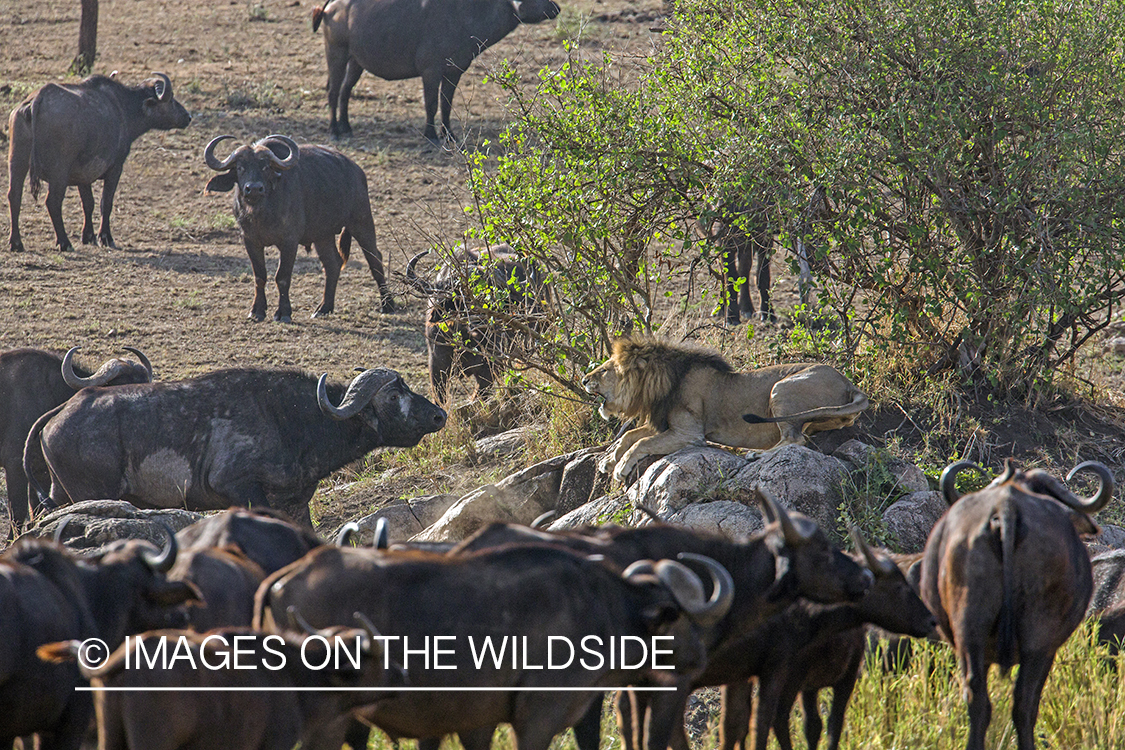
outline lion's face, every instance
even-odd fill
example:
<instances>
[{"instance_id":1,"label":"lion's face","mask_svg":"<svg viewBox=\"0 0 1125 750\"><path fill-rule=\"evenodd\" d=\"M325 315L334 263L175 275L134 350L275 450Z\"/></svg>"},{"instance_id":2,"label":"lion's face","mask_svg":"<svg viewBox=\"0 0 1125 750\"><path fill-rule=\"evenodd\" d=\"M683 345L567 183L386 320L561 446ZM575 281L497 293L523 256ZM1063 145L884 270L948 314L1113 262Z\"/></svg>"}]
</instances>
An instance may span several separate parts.
<instances>
[{"instance_id":1,"label":"lion's face","mask_svg":"<svg viewBox=\"0 0 1125 750\"><path fill-rule=\"evenodd\" d=\"M583 378L583 386L587 392L601 398L599 413L602 418L608 420L614 416L621 413L621 409L616 400L618 381L618 376L614 363L611 358Z\"/></svg>"}]
</instances>

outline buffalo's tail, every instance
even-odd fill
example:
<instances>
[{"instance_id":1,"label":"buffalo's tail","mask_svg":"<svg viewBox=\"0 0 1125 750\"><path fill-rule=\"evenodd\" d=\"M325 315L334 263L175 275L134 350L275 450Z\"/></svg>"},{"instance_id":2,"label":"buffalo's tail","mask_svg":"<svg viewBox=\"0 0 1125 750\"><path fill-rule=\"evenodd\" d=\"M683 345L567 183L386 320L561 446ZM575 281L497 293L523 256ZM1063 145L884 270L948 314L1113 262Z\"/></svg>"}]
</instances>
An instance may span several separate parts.
<instances>
[{"instance_id":1,"label":"buffalo's tail","mask_svg":"<svg viewBox=\"0 0 1125 750\"><path fill-rule=\"evenodd\" d=\"M346 265L350 257L351 238L352 239L350 232L345 228L340 237L339 249L342 265Z\"/></svg>"},{"instance_id":2,"label":"buffalo's tail","mask_svg":"<svg viewBox=\"0 0 1125 750\"><path fill-rule=\"evenodd\" d=\"M25 119L29 136L28 148L29 170L29 191L34 201L38 200L41 187L41 175L42 171L39 167L35 145L35 110L38 100L36 99L31 104L21 108L20 116Z\"/></svg>"},{"instance_id":3,"label":"buffalo's tail","mask_svg":"<svg viewBox=\"0 0 1125 750\"><path fill-rule=\"evenodd\" d=\"M1014 558L1015 547L1018 530L1018 509L1014 503L1007 499L993 523L998 523L1001 545L1002 597L997 626L997 658L1001 671L1006 675L1014 664L1018 661L1018 645L1016 641L1014 604L1013 599L1015 583Z\"/></svg>"},{"instance_id":4,"label":"buffalo's tail","mask_svg":"<svg viewBox=\"0 0 1125 750\"><path fill-rule=\"evenodd\" d=\"M46 462L40 439L40 435L47 422L65 407L66 402L50 410L44 414L35 422L30 430L25 443L23 459L23 467L30 487L36 494L40 507L50 507L49 497L36 478L36 466L34 462L37 457Z\"/></svg>"}]
</instances>

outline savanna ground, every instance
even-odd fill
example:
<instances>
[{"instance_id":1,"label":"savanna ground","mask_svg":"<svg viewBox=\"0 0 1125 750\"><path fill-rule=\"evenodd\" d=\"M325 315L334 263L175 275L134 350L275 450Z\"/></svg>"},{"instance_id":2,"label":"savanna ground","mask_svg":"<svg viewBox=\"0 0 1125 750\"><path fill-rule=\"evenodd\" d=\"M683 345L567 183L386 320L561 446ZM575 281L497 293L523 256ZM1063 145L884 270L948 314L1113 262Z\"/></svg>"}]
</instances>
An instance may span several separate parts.
<instances>
[{"instance_id":1,"label":"savanna ground","mask_svg":"<svg viewBox=\"0 0 1125 750\"><path fill-rule=\"evenodd\" d=\"M194 119L187 130L148 133L135 144L117 194L112 224L118 250L78 245L75 253L58 253L43 202L25 197L21 226L27 253L6 252L7 214L0 251L0 349L30 346L61 351L81 345L83 362L95 365L127 345L141 347L153 361L159 380L188 377L222 366L297 367L346 381L355 366L387 366L401 371L416 390L427 392L422 299L410 294L401 277L408 259L421 250L460 243L471 220L465 162L459 153L431 149L422 139L421 81L386 82L365 74L354 92L351 138L338 145L367 172L379 244L400 309L379 314L377 291L362 260L354 258L341 275L335 312L329 319L310 320L323 288L316 256L299 256L292 289L294 324L250 323L246 317L253 294L252 275L230 212L230 196L202 193L211 172L202 162L203 145L221 133L246 141L281 132L303 142L328 142L322 36L310 31L311 0L129 2L102 0L95 71L134 83L163 70ZM965 456L995 464L1013 453L1041 464L1066 468L1081 459L1097 458L1119 468L1124 451L1120 362L1091 350L1071 373L1082 392L1043 400L1031 409L935 384L925 393L887 386L880 373L911 367L911 363L850 363L849 372L880 404L856 426L860 435L905 452L935 472L950 457ZM558 66L569 56L614 51L621 78L659 42L660 3L655 0L569 0L558 20L520 29L479 57L462 80L454 105L454 125L468 150L492 148L509 117L500 88L486 80L490 67L507 57L529 84L543 66ZM362 476L381 479L375 492L322 492L313 509L325 529L391 500L442 491L462 491L507 472L528 460L607 438L588 404L530 400L511 423L544 423L548 433L512 464L479 463L470 449L480 423L458 418L420 450L372 457L325 482L329 491ZM958 747L966 727L948 650L936 649L900 677L867 676L856 693L844 747ZM1085 635L1067 646L1049 684L1039 728L1052 748L1125 747L1121 673L1099 665ZM47 81L63 80L77 46L78 3L54 0L32 3L0 3L0 103L6 112ZM675 325L717 345L742 365L764 364L786 347L787 328L748 330L721 328L703 303ZM990 747L1015 747L1004 702L997 706ZM63 209L69 234L76 243L81 229L80 200L72 188ZM793 300L793 280L785 276L774 286L783 306ZM1002 680L993 694L1003 702L1011 683ZM270 281L267 290L271 315L277 292Z\"/></svg>"}]
</instances>

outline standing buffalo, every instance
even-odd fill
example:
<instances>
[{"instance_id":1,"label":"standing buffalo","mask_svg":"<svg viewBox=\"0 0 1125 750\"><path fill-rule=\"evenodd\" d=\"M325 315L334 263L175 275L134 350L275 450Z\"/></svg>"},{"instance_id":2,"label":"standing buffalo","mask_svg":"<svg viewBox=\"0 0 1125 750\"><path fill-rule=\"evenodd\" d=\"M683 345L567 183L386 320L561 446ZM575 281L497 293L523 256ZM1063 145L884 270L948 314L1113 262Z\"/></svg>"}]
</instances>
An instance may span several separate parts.
<instances>
[{"instance_id":1,"label":"standing buffalo","mask_svg":"<svg viewBox=\"0 0 1125 750\"><path fill-rule=\"evenodd\" d=\"M946 468L939 483L950 507L930 532L922 562L921 597L937 617L939 633L953 645L961 672L964 697L968 705L970 728L967 750L983 750L991 713L987 684L988 665L996 662L1005 672L1017 663L1021 666L1015 684L1012 715L1019 750L1032 750L1041 694L1057 651L1083 618L1093 588L1090 561L1078 534L1096 533L1098 528L1089 516L1104 507L1112 499L1113 475L1102 463L1086 462L1073 469L1067 479L1086 469L1097 474L1101 482L1096 494L1084 499L1074 495L1059 480L1042 470L1018 471L1009 458L1004 473L984 489L959 499L954 485L958 471L979 466L961 461Z\"/></svg>"},{"instance_id":2,"label":"standing buffalo","mask_svg":"<svg viewBox=\"0 0 1125 750\"><path fill-rule=\"evenodd\" d=\"M334 311L335 293L340 271L349 258L351 237L355 238L362 249L381 296L381 311L392 312L394 304L386 285L382 256L377 247L366 176L360 167L336 150L325 146L299 145L284 135L270 135L249 146L243 144L221 161L214 154L217 144L234 137L226 134L210 141L203 154L208 167L223 174L213 177L206 186L207 192L235 192L233 208L255 276L256 292L250 316L256 323L264 320L266 309L265 246L277 245L281 256L275 280L280 298L274 321L291 322L289 291L298 245L314 246L326 274L323 298L313 317L325 316ZM343 230L339 250L335 238Z\"/></svg>"},{"instance_id":3,"label":"standing buffalo","mask_svg":"<svg viewBox=\"0 0 1125 750\"><path fill-rule=\"evenodd\" d=\"M521 329L535 328L541 322L550 302L550 295L541 271L532 261L523 259L509 245L501 244L483 252L463 248L457 251L432 282L418 276L415 269L418 262L429 250L415 255L408 264L407 279L410 284L429 297L425 330L432 393L439 403L446 403L450 378L458 368L476 379L480 398L488 396L505 363L518 345ZM486 304L474 303L483 294Z\"/></svg>"},{"instance_id":4,"label":"standing buffalo","mask_svg":"<svg viewBox=\"0 0 1125 750\"><path fill-rule=\"evenodd\" d=\"M171 81L162 73L154 73L155 78L131 88L105 76L93 76L77 84L48 83L14 109L9 118L9 181L8 198L11 217L10 250L24 250L18 226L24 180L30 170L30 190L37 199L41 181L48 182L47 208L55 230L58 249L66 252L73 249L63 224L62 205L68 185L77 185L82 201L85 218L82 234L82 244L94 244L92 182L102 179L101 226L96 238L103 246L115 247L109 220L118 183L133 141L151 129L165 130L186 128L192 117L173 96Z\"/></svg>"},{"instance_id":5,"label":"standing buffalo","mask_svg":"<svg viewBox=\"0 0 1125 750\"><path fill-rule=\"evenodd\" d=\"M141 364L118 358L107 360L94 374L77 366L73 363L74 347L63 358L49 352L33 349L15 349L0 354L0 464L5 472L11 532L13 538L30 518L31 499L23 462L24 446L29 430L39 417L62 404L74 395L75 391L88 386L114 385L152 382L151 364L139 349L124 347L138 356ZM34 468L41 481L46 481L46 469L38 460Z\"/></svg>"},{"instance_id":6,"label":"standing buffalo","mask_svg":"<svg viewBox=\"0 0 1125 750\"><path fill-rule=\"evenodd\" d=\"M215 510L234 505L277 508L304 525L311 527L308 505L321 478L381 446L409 447L445 425L447 413L410 389L396 372L382 368L362 371L347 388L291 370L222 369L194 379L152 384L84 389L53 416L44 415L29 432L27 453L38 441L49 465L52 482L49 498L54 505L99 498L124 499L140 507Z\"/></svg>"},{"instance_id":7,"label":"standing buffalo","mask_svg":"<svg viewBox=\"0 0 1125 750\"><path fill-rule=\"evenodd\" d=\"M92 639L84 655L89 660L101 659L123 642L126 634L182 624L175 606L198 597L189 584L168 581L164 575L175 562L177 549L170 531L163 552L144 541L130 540L95 558L79 559L58 544L40 539L23 539L0 554L0 748L11 748L15 738L39 732L40 750L77 750L94 712L89 693L74 689L83 683L75 664L45 664L36 657L36 646L59 640Z\"/></svg>"},{"instance_id":8,"label":"standing buffalo","mask_svg":"<svg viewBox=\"0 0 1125 750\"><path fill-rule=\"evenodd\" d=\"M330 131L334 137L352 133L348 118L348 101L353 88L365 70L388 81L422 77L426 114L425 139L438 143L435 119L440 97L443 136L451 139L450 112L454 92L461 76L476 56L500 40L522 23L536 23L557 17L560 7L552 0L333 0L313 10L313 31L323 23L328 74L328 97L331 114Z\"/></svg>"}]
</instances>

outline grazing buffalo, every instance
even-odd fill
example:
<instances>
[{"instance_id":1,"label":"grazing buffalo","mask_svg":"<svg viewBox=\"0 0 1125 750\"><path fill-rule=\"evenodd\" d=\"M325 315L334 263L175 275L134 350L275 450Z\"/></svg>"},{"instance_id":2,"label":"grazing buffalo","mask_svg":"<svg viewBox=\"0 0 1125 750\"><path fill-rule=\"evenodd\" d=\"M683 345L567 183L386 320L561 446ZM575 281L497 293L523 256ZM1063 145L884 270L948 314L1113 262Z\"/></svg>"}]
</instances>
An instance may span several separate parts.
<instances>
[{"instance_id":1,"label":"grazing buffalo","mask_svg":"<svg viewBox=\"0 0 1125 750\"><path fill-rule=\"evenodd\" d=\"M313 31L323 24L328 72L328 98L331 115L330 130L333 136L349 135L348 102L353 88L365 70L385 80L395 80L422 77L426 115L425 138L437 144L439 134L434 124L440 95L442 136L451 139L450 112L454 92L461 76L475 57L523 23L536 23L557 17L560 7L552 0L332 0L313 11Z\"/></svg>"},{"instance_id":2,"label":"grazing buffalo","mask_svg":"<svg viewBox=\"0 0 1125 750\"><path fill-rule=\"evenodd\" d=\"M310 530L292 523L275 511L259 507L253 509L234 507L220 513L210 515L176 533L182 551L236 546L242 554L259 566L267 575L293 562L325 542Z\"/></svg>"},{"instance_id":3,"label":"grazing buffalo","mask_svg":"<svg viewBox=\"0 0 1125 750\"><path fill-rule=\"evenodd\" d=\"M305 637L289 634L266 634L244 628L223 628L204 634L180 630L148 632L120 648L99 668L81 670L95 688L113 688L95 692L99 750L180 750L287 750L308 746L330 724L356 705L369 704L381 695L378 691L331 690L337 688L400 686L404 680L397 665L385 670L381 640L360 629L338 627L317 631ZM47 644L38 650L41 659L65 662L78 656L78 641ZM148 660L163 649L166 659L150 668Z\"/></svg>"},{"instance_id":4,"label":"grazing buffalo","mask_svg":"<svg viewBox=\"0 0 1125 750\"><path fill-rule=\"evenodd\" d=\"M367 616L384 635L400 638L390 652L397 656L408 645L413 650L406 666L412 687L434 687L434 692L405 693L362 710L360 714L396 737L433 737L512 723L519 750L546 750L553 736L583 717L597 693L580 689L630 684L675 687L674 691L653 694L648 750L664 750L676 715L682 715L691 678L702 668L706 657L700 635L725 617L735 590L728 571L712 559L697 555L682 556L708 569L713 593L707 598L701 578L686 565L675 560L641 561L622 571L606 564L600 556L591 557L549 545L514 545L462 555L440 555L325 546L268 578L259 588L255 624L269 630L287 621L289 611L306 612L315 627L350 621L357 611ZM442 664L419 659L418 645L444 635ZM658 660L638 658L638 642L667 649ZM485 656L486 638L506 655L496 659ZM627 660L620 658L626 641L634 644ZM481 692L441 690L447 688L490 688ZM519 649L519 660L510 661L513 647ZM611 642L618 655L610 659Z\"/></svg>"},{"instance_id":5,"label":"grazing buffalo","mask_svg":"<svg viewBox=\"0 0 1125 750\"><path fill-rule=\"evenodd\" d=\"M67 401L78 390L84 387L152 382L152 369L148 360L140 350L130 347L123 347L139 357L141 364L118 358L108 360L94 373L75 365L73 359L76 346L63 357L49 352L33 349L17 349L0 353L0 465L5 470L11 537L15 537L29 520L32 501L23 464L24 447L29 430L38 418ZM46 467L38 460L33 467L41 483L47 481Z\"/></svg>"},{"instance_id":6,"label":"grazing buffalo","mask_svg":"<svg viewBox=\"0 0 1125 750\"><path fill-rule=\"evenodd\" d=\"M1019 750L1032 750L1041 693L1058 650L1083 618L1093 589L1090 561L1078 534L1098 532L1090 516L1110 501L1114 486L1112 473L1100 463L1086 462L1073 469L1068 478L1088 469L1099 476L1100 488L1089 498L1079 498L1054 477L1041 470L1021 471L1009 459L1002 474L983 490L959 498L955 487L956 473L967 468L982 469L966 461L947 466L939 483L950 507L930 532L922 563L921 596L937 617L939 633L953 645L961 672L964 697L968 705L970 724L967 750L984 750L985 735L992 714L987 685L988 666L996 662L1005 672L1018 663L1020 668L1014 689L1013 718Z\"/></svg>"},{"instance_id":7,"label":"grazing buffalo","mask_svg":"<svg viewBox=\"0 0 1125 750\"><path fill-rule=\"evenodd\" d=\"M190 114L173 96L171 81L162 73L154 73L155 77L133 88L99 74L76 84L46 84L17 107L9 116L9 181L8 198L11 217L10 250L24 250L18 226L24 180L30 171L30 194L37 199L41 182L49 183L46 205L54 227L58 249L65 252L73 249L63 224L62 205L68 185L77 185L85 217L82 235L83 245L99 241L103 246L116 247L110 231L110 218L115 192L133 141L150 130L182 129L191 122ZM95 239L93 224L93 181L103 180L100 229Z\"/></svg>"},{"instance_id":8,"label":"grazing buffalo","mask_svg":"<svg viewBox=\"0 0 1125 750\"><path fill-rule=\"evenodd\" d=\"M35 657L37 646L59 640L98 638L108 650L86 652L87 658L102 658L124 641L125 635L151 629L181 625L172 608L197 596L193 589L184 583L167 581L165 573L175 562L177 549L170 531L163 551L146 542L131 540L95 558L80 559L55 542L37 539L22 539L0 554L0 747L11 748L14 738L39 733L41 750L77 750L93 715L89 693L74 691L83 681L75 664L48 665Z\"/></svg>"},{"instance_id":9,"label":"grazing buffalo","mask_svg":"<svg viewBox=\"0 0 1125 750\"><path fill-rule=\"evenodd\" d=\"M751 715L755 716L754 748L765 750L771 726L782 750L792 750L788 719L798 694L802 697L807 745L812 750L816 750L822 729L818 697L821 688L834 688L828 724L828 749L835 750L839 747L846 710L866 652L866 622L891 631L915 637L927 637L934 631L935 619L897 565L888 557L873 551L853 528L852 538L859 554L876 579L873 586L858 602L833 605L798 603L768 621L748 637L741 658L717 667L716 672L743 669L759 678L755 711L751 712L751 684L743 678L724 687L720 742L722 750L744 747Z\"/></svg>"},{"instance_id":10,"label":"grazing buffalo","mask_svg":"<svg viewBox=\"0 0 1125 750\"><path fill-rule=\"evenodd\" d=\"M308 505L321 478L381 446L409 447L445 425L447 413L410 389L396 372L382 368L362 371L347 388L293 370L221 369L198 378L164 383L84 389L53 416L45 415L30 430L26 455L38 441L48 462L52 481L49 500L55 505L101 498L128 500L139 507L214 510L234 505L277 508L311 529Z\"/></svg>"},{"instance_id":11,"label":"grazing buffalo","mask_svg":"<svg viewBox=\"0 0 1125 750\"><path fill-rule=\"evenodd\" d=\"M407 269L407 282L428 296L425 330L432 393L438 402L444 404L448 396L449 381L457 369L476 379L479 398L487 398L506 363L523 338L521 330L538 328L548 310L550 296L541 271L533 262L522 258L508 245L498 245L485 252L460 248L432 282L416 275L416 264L428 251L421 252L410 260ZM474 299L483 299L486 304L471 304Z\"/></svg>"},{"instance_id":12,"label":"grazing buffalo","mask_svg":"<svg viewBox=\"0 0 1125 750\"><path fill-rule=\"evenodd\" d=\"M254 272L256 288L250 318L257 322L264 320L266 309L266 286L265 246L278 246L281 257L275 279L280 299L273 320L291 323L290 287L298 246L314 247L325 272L325 285L322 302L312 317L326 316L333 312L339 272L349 258L351 237L357 240L380 292L382 312L390 312L395 308L386 284L381 253L377 247L366 176L360 167L336 150L325 146L299 145L284 135L270 135L251 145L241 145L221 161L214 153L217 144L235 137L226 134L213 139L204 150L206 166L221 173L207 183L206 192L234 192L233 210ZM338 250L335 235L343 233Z\"/></svg>"}]
</instances>

